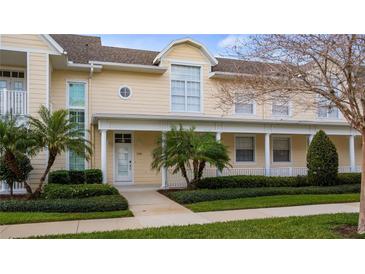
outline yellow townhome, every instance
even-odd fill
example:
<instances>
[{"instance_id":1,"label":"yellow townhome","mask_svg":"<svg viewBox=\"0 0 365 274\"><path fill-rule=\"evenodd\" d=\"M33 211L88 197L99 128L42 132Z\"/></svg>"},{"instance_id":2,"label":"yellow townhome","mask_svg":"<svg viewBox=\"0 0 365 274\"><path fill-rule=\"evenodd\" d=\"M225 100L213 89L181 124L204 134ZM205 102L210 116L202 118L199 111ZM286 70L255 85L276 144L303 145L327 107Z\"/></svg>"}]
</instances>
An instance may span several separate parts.
<instances>
[{"instance_id":1,"label":"yellow townhome","mask_svg":"<svg viewBox=\"0 0 365 274\"><path fill-rule=\"evenodd\" d=\"M87 137L93 144L94 154L89 162L70 151L58 157L53 169L72 169L99 168L103 171L104 183L119 185L150 185L166 187L181 187L185 183L179 175L172 175L167 169L158 173L150 168L152 158L151 153L161 133L168 131L172 125L179 124L194 126L198 132L211 132L229 148L232 167L223 171L222 175L256 175L293 176L306 174L306 152L313 134L320 129L324 130L335 144L339 153L340 172L359 172L361 143L356 131L350 128L337 109L306 110L297 104L258 104L254 102L237 104L227 113L218 108L217 91L219 81L227 81L237 72L247 74L252 73L250 63L232 59L214 57L202 43L189 39L174 40L160 52L103 46L98 36L60 35L0 35L0 115L10 111L17 115L35 115L41 104L53 109L68 109L72 119L88 130ZM45 167L48 153L44 151L32 159L33 170L30 183L36 183ZM214 168L207 168L205 176L219 176ZM24 191L22 184L16 184L16 192ZM0 193L8 191L4 182L0 187Z\"/></svg>"}]
</instances>

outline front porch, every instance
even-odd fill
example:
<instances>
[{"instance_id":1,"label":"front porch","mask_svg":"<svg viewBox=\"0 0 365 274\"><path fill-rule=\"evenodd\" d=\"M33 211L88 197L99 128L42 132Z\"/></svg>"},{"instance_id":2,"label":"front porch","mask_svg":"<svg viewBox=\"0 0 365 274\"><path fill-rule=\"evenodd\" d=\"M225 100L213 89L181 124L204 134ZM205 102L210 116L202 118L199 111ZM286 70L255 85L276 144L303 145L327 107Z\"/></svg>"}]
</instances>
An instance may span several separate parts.
<instances>
[{"instance_id":1,"label":"front porch","mask_svg":"<svg viewBox=\"0 0 365 274\"><path fill-rule=\"evenodd\" d=\"M200 121L177 119L173 121L165 120L154 120L150 117L145 119L122 118L118 119L98 119L98 129L94 130L98 137L96 141L96 158L100 158L100 166L104 175L104 183L110 183L118 186L135 185L161 185L161 188L180 188L185 186L185 181L180 174L173 174L168 170L162 170L158 172L151 170L152 151L156 144L157 139L173 125L181 123L188 127L195 126L197 132L211 132L215 134L216 138L228 147L232 167L224 169L220 174L215 168L207 167L204 172L204 177L238 175L291 176L306 175L307 171L306 164L306 153L310 142L317 130L321 129L325 130L337 147L339 158L339 173L360 172L361 154L361 139L346 124L332 125L308 125L299 122L295 124L279 124L244 121Z\"/></svg>"}]
</instances>

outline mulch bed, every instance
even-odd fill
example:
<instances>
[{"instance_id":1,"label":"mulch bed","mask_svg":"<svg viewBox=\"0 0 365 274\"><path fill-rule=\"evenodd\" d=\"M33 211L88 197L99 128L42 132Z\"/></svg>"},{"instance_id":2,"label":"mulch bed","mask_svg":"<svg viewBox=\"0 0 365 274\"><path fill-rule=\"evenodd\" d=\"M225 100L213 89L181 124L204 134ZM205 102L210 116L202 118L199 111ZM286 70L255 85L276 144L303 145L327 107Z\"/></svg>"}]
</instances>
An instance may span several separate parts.
<instances>
[{"instance_id":1,"label":"mulch bed","mask_svg":"<svg viewBox=\"0 0 365 274\"><path fill-rule=\"evenodd\" d=\"M341 235L343 238L348 239L353 239L358 238L357 227L357 226L346 225L342 225L335 228L334 231Z\"/></svg>"},{"instance_id":2,"label":"mulch bed","mask_svg":"<svg viewBox=\"0 0 365 274\"><path fill-rule=\"evenodd\" d=\"M18 200L25 200L29 199L29 195L28 194L14 195L12 198L11 196L6 194L7 195L2 194L1 196L0 194L0 201L5 200L11 200L9 199Z\"/></svg>"}]
</instances>

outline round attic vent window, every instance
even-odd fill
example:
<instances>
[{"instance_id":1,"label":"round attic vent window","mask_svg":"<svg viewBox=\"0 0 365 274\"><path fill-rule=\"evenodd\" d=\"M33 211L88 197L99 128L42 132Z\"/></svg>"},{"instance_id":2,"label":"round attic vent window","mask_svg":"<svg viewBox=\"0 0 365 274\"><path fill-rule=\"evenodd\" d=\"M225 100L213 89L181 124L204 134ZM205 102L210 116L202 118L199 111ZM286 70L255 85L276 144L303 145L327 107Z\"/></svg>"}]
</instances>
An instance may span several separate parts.
<instances>
[{"instance_id":1,"label":"round attic vent window","mask_svg":"<svg viewBox=\"0 0 365 274\"><path fill-rule=\"evenodd\" d=\"M122 86L119 90L119 94L122 99L128 99L132 94L132 92L130 88L126 86Z\"/></svg>"}]
</instances>

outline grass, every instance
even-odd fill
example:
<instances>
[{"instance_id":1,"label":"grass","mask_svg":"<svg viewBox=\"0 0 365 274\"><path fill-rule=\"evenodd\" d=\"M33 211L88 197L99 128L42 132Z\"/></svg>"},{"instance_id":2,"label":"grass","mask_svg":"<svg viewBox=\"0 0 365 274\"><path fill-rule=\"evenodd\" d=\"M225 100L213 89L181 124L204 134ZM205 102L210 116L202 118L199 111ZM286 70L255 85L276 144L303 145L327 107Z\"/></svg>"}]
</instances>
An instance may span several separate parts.
<instances>
[{"instance_id":1,"label":"grass","mask_svg":"<svg viewBox=\"0 0 365 274\"><path fill-rule=\"evenodd\" d=\"M222 200L200 202L191 204L186 204L185 206L195 212L216 211L224 210L243 209L257 208L276 207L293 206L315 204L335 203L358 202L359 200L359 193L353 194L335 194L313 195L287 195L269 196L257 197Z\"/></svg>"},{"instance_id":2,"label":"grass","mask_svg":"<svg viewBox=\"0 0 365 274\"><path fill-rule=\"evenodd\" d=\"M0 225L11 224L35 223L40 222L48 222L63 221L72 220L95 219L113 218L130 217L134 216L130 210L122 210L120 211L94 212L80 213L59 213L37 212L0 212Z\"/></svg>"},{"instance_id":3,"label":"grass","mask_svg":"<svg viewBox=\"0 0 365 274\"><path fill-rule=\"evenodd\" d=\"M37 238L87 239L162 239L192 239L196 238L201 239L288 239L290 238L295 239L301 238L308 239L354 238L363 238L365 235L357 235L354 231L345 235L338 232L337 229L346 226L352 229L356 227L358 219L358 214L352 213L343 213L341 214L330 214L300 217L274 218L252 220L236 221L199 225L179 226L118 231L86 233L74 234L55 235Z\"/></svg>"}]
</instances>

